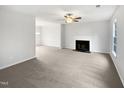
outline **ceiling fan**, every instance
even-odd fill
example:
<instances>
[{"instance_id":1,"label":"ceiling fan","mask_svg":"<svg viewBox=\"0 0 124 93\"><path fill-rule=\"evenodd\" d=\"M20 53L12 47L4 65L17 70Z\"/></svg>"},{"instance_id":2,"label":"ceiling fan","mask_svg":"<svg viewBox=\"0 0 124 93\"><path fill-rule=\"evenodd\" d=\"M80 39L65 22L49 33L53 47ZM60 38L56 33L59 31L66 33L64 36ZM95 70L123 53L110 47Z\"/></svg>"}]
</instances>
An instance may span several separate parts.
<instances>
[{"instance_id":1,"label":"ceiling fan","mask_svg":"<svg viewBox=\"0 0 124 93\"><path fill-rule=\"evenodd\" d=\"M78 21L82 19L82 17L77 17L75 16L71 13L67 13L64 17L65 19L66 24L67 23L78 22L80 22Z\"/></svg>"}]
</instances>

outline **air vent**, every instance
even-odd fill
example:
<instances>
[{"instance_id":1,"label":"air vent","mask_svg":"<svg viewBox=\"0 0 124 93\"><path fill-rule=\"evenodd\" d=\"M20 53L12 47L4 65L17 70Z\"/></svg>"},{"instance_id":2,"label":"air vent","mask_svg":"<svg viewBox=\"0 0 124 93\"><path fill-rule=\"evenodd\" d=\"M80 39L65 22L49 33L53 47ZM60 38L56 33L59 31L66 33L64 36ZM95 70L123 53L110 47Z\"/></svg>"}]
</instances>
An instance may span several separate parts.
<instances>
[{"instance_id":1,"label":"air vent","mask_svg":"<svg viewBox=\"0 0 124 93\"><path fill-rule=\"evenodd\" d=\"M102 6L100 5L96 5L96 8L100 8Z\"/></svg>"}]
</instances>

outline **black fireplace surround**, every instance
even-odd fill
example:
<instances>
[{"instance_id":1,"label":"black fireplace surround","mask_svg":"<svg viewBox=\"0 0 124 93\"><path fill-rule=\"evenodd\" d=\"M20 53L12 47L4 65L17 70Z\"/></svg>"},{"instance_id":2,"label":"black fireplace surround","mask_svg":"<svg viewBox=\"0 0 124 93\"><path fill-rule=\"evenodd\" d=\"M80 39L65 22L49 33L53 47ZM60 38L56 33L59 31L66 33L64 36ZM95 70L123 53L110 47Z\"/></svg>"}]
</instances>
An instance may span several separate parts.
<instances>
[{"instance_id":1,"label":"black fireplace surround","mask_svg":"<svg viewBox=\"0 0 124 93\"><path fill-rule=\"evenodd\" d=\"M90 51L90 41L84 40L76 40L76 51L86 52L89 53Z\"/></svg>"}]
</instances>

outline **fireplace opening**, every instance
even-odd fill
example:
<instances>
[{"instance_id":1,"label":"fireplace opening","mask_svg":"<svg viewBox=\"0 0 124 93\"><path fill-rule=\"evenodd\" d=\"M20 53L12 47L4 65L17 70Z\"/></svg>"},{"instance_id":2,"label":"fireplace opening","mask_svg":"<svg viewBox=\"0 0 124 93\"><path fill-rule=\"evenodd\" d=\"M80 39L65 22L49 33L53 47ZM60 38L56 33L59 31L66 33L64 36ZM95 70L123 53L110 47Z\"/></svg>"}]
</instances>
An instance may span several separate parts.
<instances>
[{"instance_id":1,"label":"fireplace opening","mask_svg":"<svg viewBox=\"0 0 124 93\"><path fill-rule=\"evenodd\" d=\"M76 51L78 51L90 53L90 41L84 40L76 40Z\"/></svg>"}]
</instances>

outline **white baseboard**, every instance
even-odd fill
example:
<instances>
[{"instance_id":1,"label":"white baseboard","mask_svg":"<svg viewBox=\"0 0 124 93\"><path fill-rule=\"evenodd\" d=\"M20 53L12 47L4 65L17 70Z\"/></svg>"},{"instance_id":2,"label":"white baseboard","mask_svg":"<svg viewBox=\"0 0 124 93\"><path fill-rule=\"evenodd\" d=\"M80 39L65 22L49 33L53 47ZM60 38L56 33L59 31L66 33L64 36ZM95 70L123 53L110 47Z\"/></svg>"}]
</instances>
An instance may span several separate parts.
<instances>
[{"instance_id":1,"label":"white baseboard","mask_svg":"<svg viewBox=\"0 0 124 93\"><path fill-rule=\"evenodd\" d=\"M63 48L56 46L51 46L45 45L41 45L41 46L50 47L61 49ZM40 46L36 46L39 47L40 47Z\"/></svg>"},{"instance_id":2,"label":"white baseboard","mask_svg":"<svg viewBox=\"0 0 124 93\"><path fill-rule=\"evenodd\" d=\"M0 70L10 67L17 64L22 63L29 60L36 58L36 56L34 56L29 58L28 58L14 63L6 65L7 66L0 67Z\"/></svg>"},{"instance_id":3,"label":"white baseboard","mask_svg":"<svg viewBox=\"0 0 124 93\"><path fill-rule=\"evenodd\" d=\"M124 87L124 81L120 72L117 65L116 64L114 59L113 58L111 53L109 53L110 56L113 62L118 74L123 85Z\"/></svg>"}]
</instances>

